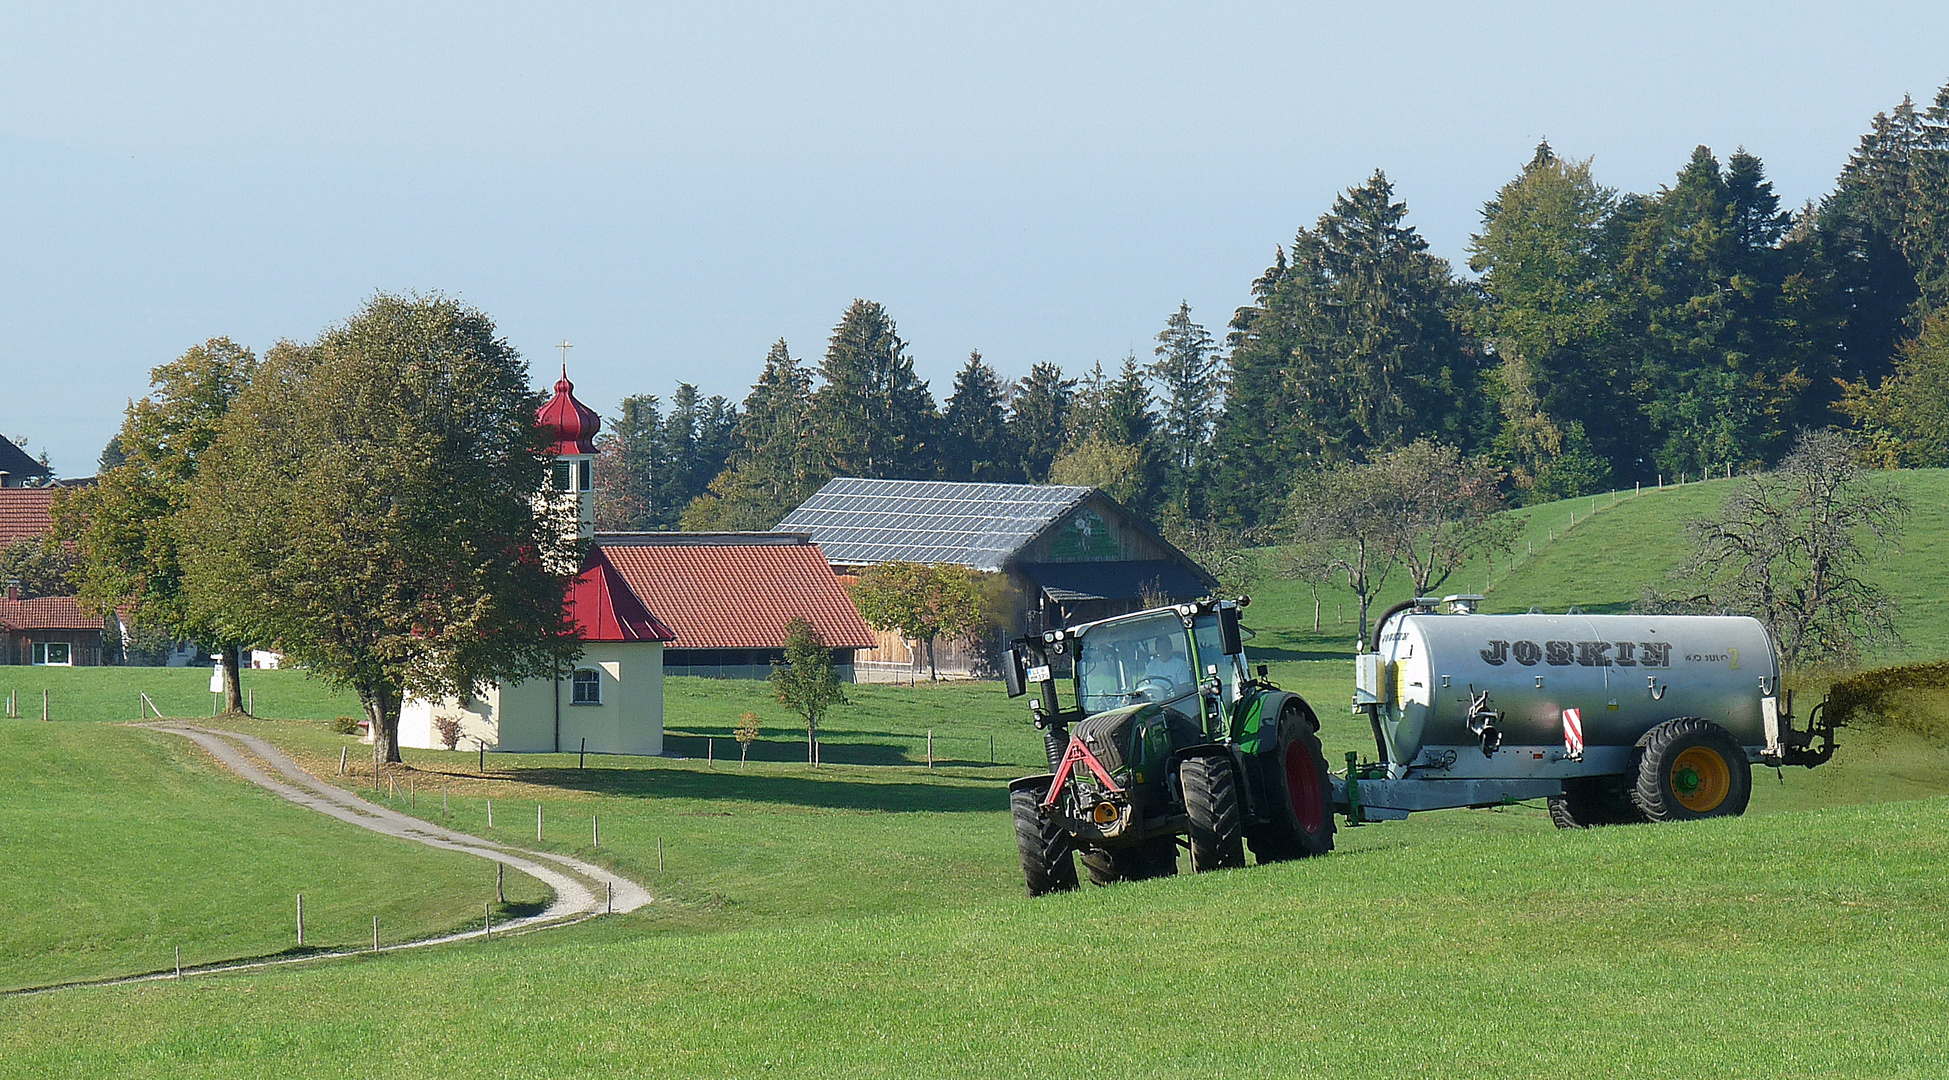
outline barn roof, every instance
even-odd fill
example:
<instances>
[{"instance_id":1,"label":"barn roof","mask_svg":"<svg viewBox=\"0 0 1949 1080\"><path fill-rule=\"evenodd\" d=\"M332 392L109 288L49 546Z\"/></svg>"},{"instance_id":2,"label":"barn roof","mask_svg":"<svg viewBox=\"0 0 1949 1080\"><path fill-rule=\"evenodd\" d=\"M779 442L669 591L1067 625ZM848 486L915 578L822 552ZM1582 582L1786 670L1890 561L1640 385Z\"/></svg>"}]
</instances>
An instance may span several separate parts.
<instances>
[{"instance_id":1,"label":"barn roof","mask_svg":"<svg viewBox=\"0 0 1949 1080\"><path fill-rule=\"evenodd\" d=\"M787 624L800 616L813 625L830 648L869 648L877 642L818 547L807 543L702 545L690 543L645 543L641 537L608 545L597 536L597 551L614 565L630 589L674 634L670 649L782 649Z\"/></svg>"},{"instance_id":2,"label":"barn roof","mask_svg":"<svg viewBox=\"0 0 1949 1080\"><path fill-rule=\"evenodd\" d=\"M830 481L778 524L777 530L807 532L835 565L862 566L892 561L957 564L980 570L1001 570L1009 558L1096 491L1092 487L1074 486L838 478Z\"/></svg>"},{"instance_id":3,"label":"barn roof","mask_svg":"<svg viewBox=\"0 0 1949 1080\"><path fill-rule=\"evenodd\" d=\"M0 598L0 627L15 631L48 630L85 630L101 631L104 627L104 617L85 613L74 597L47 597L34 599L18 600Z\"/></svg>"},{"instance_id":4,"label":"barn roof","mask_svg":"<svg viewBox=\"0 0 1949 1080\"><path fill-rule=\"evenodd\" d=\"M52 523L50 509L55 489L43 488L0 488L0 547L24 539L37 539L51 531Z\"/></svg>"}]
</instances>

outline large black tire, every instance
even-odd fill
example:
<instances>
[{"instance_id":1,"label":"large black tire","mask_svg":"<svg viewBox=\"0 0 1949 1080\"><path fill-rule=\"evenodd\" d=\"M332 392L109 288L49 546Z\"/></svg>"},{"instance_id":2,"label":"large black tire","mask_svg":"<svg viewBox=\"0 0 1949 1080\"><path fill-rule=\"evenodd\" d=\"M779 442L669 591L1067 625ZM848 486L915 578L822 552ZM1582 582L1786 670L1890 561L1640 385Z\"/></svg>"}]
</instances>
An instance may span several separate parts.
<instances>
[{"instance_id":1,"label":"large black tire","mask_svg":"<svg viewBox=\"0 0 1949 1080\"><path fill-rule=\"evenodd\" d=\"M1010 790L1009 800L1028 896L1035 897L1054 892L1076 890L1078 883L1070 836L1059 825L1043 817L1038 810L1038 805L1047 793L1047 783Z\"/></svg>"},{"instance_id":2,"label":"large black tire","mask_svg":"<svg viewBox=\"0 0 1949 1080\"><path fill-rule=\"evenodd\" d=\"M1560 829L1569 829L1640 823L1646 820L1637 810L1630 797L1629 789L1635 777L1616 776L1573 777L1564 781L1564 794L1547 799L1549 812L1553 823Z\"/></svg>"},{"instance_id":3,"label":"large black tire","mask_svg":"<svg viewBox=\"0 0 1949 1080\"><path fill-rule=\"evenodd\" d=\"M1632 803L1647 821L1659 822L1743 815L1752 791L1751 765L1744 750L1725 729L1703 718L1685 717L1664 722L1650 730L1638 742L1635 782L1629 792Z\"/></svg>"},{"instance_id":4,"label":"large black tire","mask_svg":"<svg viewBox=\"0 0 1949 1080\"><path fill-rule=\"evenodd\" d=\"M1156 837L1137 845L1112 849L1094 849L1083 851L1080 857L1093 885L1104 886L1124 881L1137 881L1176 874L1176 845L1173 836Z\"/></svg>"},{"instance_id":5,"label":"large black tire","mask_svg":"<svg viewBox=\"0 0 1949 1080\"><path fill-rule=\"evenodd\" d=\"M1183 798L1189 820L1190 845L1193 871L1199 872L1243 866L1245 862L1241 816L1233 764L1228 756L1214 754L1185 758L1179 767Z\"/></svg>"},{"instance_id":6,"label":"large black tire","mask_svg":"<svg viewBox=\"0 0 1949 1080\"><path fill-rule=\"evenodd\" d=\"M1279 718L1275 751L1264 757L1260 776L1271 821L1248 831L1247 839L1259 864L1323 855L1333 851L1335 827L1328 767L1316 733L1317 727L1301 702L1290 701Z\"/></svg>"}]
</instances>

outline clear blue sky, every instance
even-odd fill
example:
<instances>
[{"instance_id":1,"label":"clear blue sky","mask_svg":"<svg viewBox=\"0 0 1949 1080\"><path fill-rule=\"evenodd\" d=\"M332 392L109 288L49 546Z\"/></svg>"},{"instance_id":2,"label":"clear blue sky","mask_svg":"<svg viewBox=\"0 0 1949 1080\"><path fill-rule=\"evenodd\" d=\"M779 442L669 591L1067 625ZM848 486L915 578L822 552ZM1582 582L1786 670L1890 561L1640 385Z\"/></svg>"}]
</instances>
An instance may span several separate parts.
<instances>
[{"instance_id":1,"label":"clear blue sky","mask_svg":"<svg viewBox=\"0 0 1949 1080\"><path fill-rule=\"evenodd\" d=\"M376 290L446 290L484 309L544 376L565 337L581 396L607 416L624 393L668 393L679 378L740 399L773 339L816 361L841 310L856 296L886 303L939 398L972 348L1013 378L1044 359L1074 370L1148 348L1180 299L1218 332L1278 245L1376 167L1386 169L1435 251L1461 264L1481 206L1545 138L1621 190L1655 190L1698 144L1758 153L1788 203L1821 196L1874 113L1949 82L1949 6L1920 3L1030 5L265 4L191 5L8 4L0 25L0 434L23 435L65 475L86 475L152 366L215 334L256 347L313 336Z\"/></svg>"}]
</instances>

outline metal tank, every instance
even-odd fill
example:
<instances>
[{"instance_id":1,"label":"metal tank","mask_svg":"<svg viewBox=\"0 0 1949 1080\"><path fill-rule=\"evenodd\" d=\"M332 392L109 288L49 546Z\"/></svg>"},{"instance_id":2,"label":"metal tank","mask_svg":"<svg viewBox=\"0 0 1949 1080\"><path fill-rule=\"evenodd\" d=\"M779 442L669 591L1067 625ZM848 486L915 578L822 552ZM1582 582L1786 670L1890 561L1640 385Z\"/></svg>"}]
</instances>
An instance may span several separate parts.
<instances>
[{"instance_id":1,"label":"metal tank","mask_svg":"<svg viewBox=\"0 0 1949 1080\"><path fill-rule=\"evenodd\" d=\"M1413 774L1431 779L1564 777L1626 772L1633 746L1652 726L1677 717L1703 717L1727 729L1755 761L1778 738L1778 662L1764 625L1748 617L1554 614L1493 615L1440 613L1423 609L1392 615L1378 629L1379 651L1361 656L1357 662L1356 708L1374 711L1392 777ZM1564 711L1577 710L1583 745L1580 753L1566 744Z\"/></svg>"}]
</instances>

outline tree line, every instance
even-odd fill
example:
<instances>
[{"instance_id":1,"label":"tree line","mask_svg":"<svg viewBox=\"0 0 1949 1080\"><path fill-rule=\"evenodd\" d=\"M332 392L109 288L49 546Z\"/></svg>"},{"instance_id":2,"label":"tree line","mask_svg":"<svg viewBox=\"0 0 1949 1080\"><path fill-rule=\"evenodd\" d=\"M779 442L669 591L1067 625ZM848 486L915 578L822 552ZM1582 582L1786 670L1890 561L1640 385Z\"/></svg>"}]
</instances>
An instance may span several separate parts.
<instances>
[{"instance_id":1,"label":"tree line","mask_svg":"<svg viewBox=\"0 0 1949 1080\"><path fill-rule=\"evenodd\" d=\"M1348 190L1276 252L1218 341L1183 304L1166 316L1152 353L1073 373L1043 361L1012 382L974 352L938 403L884 306L860 299L843 313L815 367L777 341L740 405L680 383L665 412L653 396L628 397L604 438L601 528L766 529L833 475L1096 485L1184 537L1204 526L1238 532L1280 527L1293 490L1315 474L1432 440L1501 470L1504 492L1518 502L1543 501L1682 476L1757 471L1781 461L1802 429L1853 427L1874 464L1949 466L1949 86L1924 109L1908 99L1873 120L1827 197L1797 209L1783 207L1759 158L1740 149L1724 160L1700 146L1655 193L1621 193L1600 183L1590 160L1565 159L1546 143L1484 205L1465 276L1431 252L1382 171Z\"/></svg>"}]
</instances>

